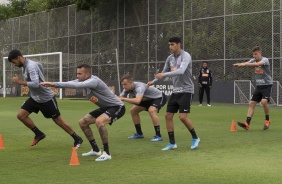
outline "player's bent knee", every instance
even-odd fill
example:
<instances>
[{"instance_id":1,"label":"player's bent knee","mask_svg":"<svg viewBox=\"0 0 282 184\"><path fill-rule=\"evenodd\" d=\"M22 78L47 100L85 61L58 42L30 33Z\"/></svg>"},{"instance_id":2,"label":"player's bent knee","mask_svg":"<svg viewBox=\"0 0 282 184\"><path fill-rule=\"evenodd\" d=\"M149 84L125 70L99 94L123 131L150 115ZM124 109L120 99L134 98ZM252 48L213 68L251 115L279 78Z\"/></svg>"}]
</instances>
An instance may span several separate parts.
<instances>
[{"instance_id":1,"label":"player's bent knee","mask_svg":"<svg viewBox=\"0 0 282 184\"><path fill-rule=\"evenodd\" d=\"M23 118L24 117L20 114L17 114L17 119L22 120Z\"/></svg>"},{"instance_id":2,"label":"player's bent knee","mask_svg":"<svg viewBox=\"0 0 282 184\"><path fill-rule=\"evenodd\" d=\"M52 118L53 121L58 125L65 124L65 123L62 118L58 117L56 118Z\"/></svg>"},{"instance_id":3,"label":"player's bent knee","mask_svg":"<svg viewBox=\"0 0 282 184\"><path fill-rule=\"evenodd\" d=\"M78 121L80 122L78 122L80 127L84 127L89 125L89 124L86 118L84 116L83 118Z\"/></svg>"},{"instance_id":4,"label":"player's bent knee","mask_svg":"<svg viewBox=\"0 0 282 184\"><path fill-rule=\"evenodd\" d=\"M165 115L165 119L172 119L173 118L173 114L171 113L166 113Z\"/></svg>"},{"instance_id":5,"label":"player's bent knee","mask_svg":"<svg viewBox=\"0 0 282 184\"><path fill-rule=\"evenodd\" d=\"M133 106L130 110L131 115L135 114L139 114L138 113L134 107Z\"/></svg>"},{"instance_id":6,"label":"player's bent knee","mask_svg":"<svg viewBox=\"0 0 282 184\"><path fill-rule=\"evenodd\" d=\"M258 102L252 101L249 102L249 107L255 107L257 103Z\"/></svg>"},{"instance_id":7,"label":"player's bent knee","mask_svg":"<svg viewBox=\"0 0 282 184\"><path fill-rule=\"evenodd\" d=\"M182 121L186 121L187 117L186 115L179 115L179 119Z\"/></svg>"},{"instance_id":8,"label":"player's bent knee","mask_svg":"<svg viewBox=\"0 0 282 184\"><path fill-rule=\"evenodd\" d=\"M78 123L80 127L84 127L85 125L85 124L81 118Z\"/></svg>"},{"instance_id":9,"label":"player's bent knee","mask_svg":"<svg viewBox=\"0 0 282 184\"><path fill-rule=\"evenodd\" d=\"M268 100L266 99L262 99L261 102L262 105L268 105Z\"/></svg>"},{"instance_id":10,"label":"player's bent knee","mask_svg":"<svg viewBox=\"0 0 282 184\"><path fill-rule=\"evenodd\" d=\"M96 122L96 126L99 127L104 126L107 122L101 120L97 120Z\"/></svg>"},{"instance_id":11,"label":"player's bent knee","mask_svg":"<svg viewBox=\"0 0 282 184\"><path fill-rule=\"evenodd\" d=\"M157 109L155 108L149 108L148 111L151 116L157 114Z\"/></svg>"},{"instance_id":12,"label":"player's bent knee","mask_svg":"<svg viewBox=\"0 0 282 184\"><path fill-rule=\"evenodd\" d=\"M17 115L17 119L22 120L24 120L27 116L23 114L19 113Z\"/></svg>"}]
</instances>

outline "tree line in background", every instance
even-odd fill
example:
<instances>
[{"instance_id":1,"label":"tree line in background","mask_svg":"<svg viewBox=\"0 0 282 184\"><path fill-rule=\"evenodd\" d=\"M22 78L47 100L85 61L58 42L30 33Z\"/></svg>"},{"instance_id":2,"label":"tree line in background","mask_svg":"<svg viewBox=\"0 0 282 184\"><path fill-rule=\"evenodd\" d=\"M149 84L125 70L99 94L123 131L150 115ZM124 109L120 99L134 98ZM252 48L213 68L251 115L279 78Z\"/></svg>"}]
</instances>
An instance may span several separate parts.
<instances>
[{"instance_id":1,"label":"tree line in background","mask_svg":"<svg viewBox=\"0 0 282 184\"><path fill-rule=\"evenodd\" d=\"M74 4L76 5L76 10L89 10L93 9L98 6L100 2L106 2L110 0L9 0L9 4L1 4L0 7L0 20L5 20L10 18L22 16L38 12L44 11L48 11L52 9Z\"/></svg>"}]
</instances>

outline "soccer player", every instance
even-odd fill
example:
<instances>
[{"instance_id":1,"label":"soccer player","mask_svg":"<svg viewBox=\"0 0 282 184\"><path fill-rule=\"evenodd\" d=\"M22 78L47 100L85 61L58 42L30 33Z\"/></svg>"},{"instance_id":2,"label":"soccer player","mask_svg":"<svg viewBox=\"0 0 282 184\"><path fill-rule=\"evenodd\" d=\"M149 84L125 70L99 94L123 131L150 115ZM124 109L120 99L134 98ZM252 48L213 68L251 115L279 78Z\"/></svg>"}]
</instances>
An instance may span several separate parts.
<instances>
[{"instance_id":1,"label":"soccer player","mask_svg":"<svg viewBox=\"0 0 282 184\"><path fill-rule=\"evenodd\" d=\"M199 72L198 76L199 90L199 102L200 102L199 106L202 106L203 96L204 96L204 92L206 92L207 100L207 106L211 106L210 103L210 90L212 87L212 72L208 67L208 62L204 61L202 64L202 68Z\"/></svg>"},{"instance_id":2,"label":"soccer player","mask_svg":"<svg viewBox=\"0 0 282 184\"><path fill-rule=\"evenodd\" d=\"M123 101L130 103L135 104L130 111L134 125L135 125L136 131L133 136L127 138L132 139L144 138L140 123L141 123L139 113L143 111L148 111L149 114L153 122L154 127L156 135L151 140L151 142L157 142L163 140L160 132L160 125L159 118L157 114L161 108L165 105L166 101L166 95L156 88L151 86L149 87L145 83L133 81L132 75L127 74L121 78L121 83L124 89L120 95L119 98Z\"/></svg>"},{"instance_id":3,"label":"soccer player","mask_svg":"<svg viewBox=\"0 0 282 184\"><path fill-rule=\"evenodd\" d=\"M244 66L252 67L254 68L256 85L256 88L253 94L249 103L249 107L246 120L244 123L240 122L237 122L238 125L248 131L250 127L250 123L255 110L255 107L260 101L264 109L265 116L265 120L263 130L264 130L268 129L270 125L269 114L269 107L268 102L269 102L272 90L272 86L273 82L272 80L270 68L270 64L268 58L262 56L262 51L261 47L257 46L252 49L253 58L246 62L233 64L236 67L246 67Z\"/></svg>"},{"instance_id":4,"label":"soccer player","mask_svg":"<svg viewBox=\"0 0 282 184\"><path fill-rule=\"evenodd\" d=\"M111 160L111 156L109 151L108 138L108 133L106 128L106 124L111 124L115 121L123 116L125 112L125 107L123 103L110 89L100 78L91 74L91 67L86 64L82 64L77 67L77 79L72 81L64 82L42 82L41 84L45 86L53 86L59 88L85 88L86 90L87 98L92 102L96 104L99 108L92 111L87 114L79 120L79 124L82 130L89 141L92 148L89 152L81 154L84 156L99 156L95 161L102 161ZM91 124L95 124L99 132L103 145L104 149L103 154L100 150L97 145L92 131L90 127Z\"/></svg>"},{"instance_id":5,"label":"soccer player","mask_svg":"<svg viewBox=\"0 0 282 184\"><path fill-rule=\"evenodd\" d=\"M169 138L169 144L161 150L169 150L178 148L176 142L175 144L174 129L173 115L179 111L179 118L186 127L190 132L192 136L192 142L191 149L197 148L201 138L198 137L190 119L188 119L188 113L190 113L190 108L191 104L192 96L194 92L194 88L192 72L192 60L190 54L181 49L181 38L177 37L171 37L168 42L169 48L172 54L166 59L165 65L162 72L155 75L156 79L147 83L149 86L153 84L160 79L164 77L173 77L173 91L171 96L168 102L166 114L165 116L167 129Z\"/></svg>"},{"instance_id":6,"label":"soccer player","mask_svg":"<svg viewBox=\"0 0 282 184\"><path fill-rule=\"evenodd\" d=\"M44 82L45 80L43 73L43 68L41 63L35 62L29 59L24 58L19 50L11 50L8 56L8 60L16 67L22 68L22 73L25 80L21 80L16 74L11 80L15 83L29 87L30 93L30 98L27 99L21 107L17 115L17 117L24 125L32 130L35 134L34 140L29 146L35 146L38 142L47 136L40 130L37 127L29 116L32 112L37 113L41 111L45 118L52 118L53 121L70 135L71 135L74 140L74 146L78 148L83 141L82 138L77 135L66 121L62 119L53 91L49 88L46 88L40 85L40 82Z\"/></svg>"}]
</instances>

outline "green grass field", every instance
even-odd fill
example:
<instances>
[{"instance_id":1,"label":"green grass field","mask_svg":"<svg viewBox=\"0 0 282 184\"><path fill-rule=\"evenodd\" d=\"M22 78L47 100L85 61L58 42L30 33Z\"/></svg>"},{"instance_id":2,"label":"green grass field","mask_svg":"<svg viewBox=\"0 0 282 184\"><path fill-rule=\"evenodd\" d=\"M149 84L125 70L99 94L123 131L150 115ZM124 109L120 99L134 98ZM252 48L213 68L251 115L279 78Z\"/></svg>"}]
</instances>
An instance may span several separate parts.
<instances>
[{"instance_id":1,"label":"green grass field","mask_svg":"<svg viewBox=\"0 0 282 184\"><path fill-rule=\"evenodd\" d=\"M272 122L270 130L262 131L264 118L262 107L258 106L252 121L250 130L246 131L237 127L237 132L230 132L231 119L244 120L247 112L247 105L215 104L211 107L198 107L196 102L193 103L190 117L201 140L198 150L190 150L191 137L184 125L175 116L175 132L178 149L169 151L160 151L168 142L164 119L165 107L159 114L161 122L161 131L164 141L151 144L150 140L154 134L154 130L148 114L144 111L141 115L143 132L146 138L138 140L130 140L126 138L135 132L129 112L131 105L127 104L127 110L126 115L109 127L108 125L110 151L112 155L112 160L104 162L95 162L95 157L81 157L82 152L87 152L91 149L89 144L78 125L78 120L94 108L93 104L85 100L58 100L60 110L63 118L69 122L79 135L84 138L84 143L78 151L80 166L70 166L69 163L71 155L73 142L72 138L50 120L44 118L42 114L32 114L31 116L36 123L37 127L44 131L47 136L44 140L34 147L29 146L34 136L32 132L24 126L15 116L25 98L2 98L0 102L0 133L4 137L5 149L0 149L0 183L65 183L69 184L92 183L113 183L117 184L136 183L156 184L161 183L235 183L282 183L282 163L281 154L282 126L280 119L281 107L271 107L270 117ZM92 128L98 144L102 149L102 144L95 125Z\"/></svg>"}]
</instances>

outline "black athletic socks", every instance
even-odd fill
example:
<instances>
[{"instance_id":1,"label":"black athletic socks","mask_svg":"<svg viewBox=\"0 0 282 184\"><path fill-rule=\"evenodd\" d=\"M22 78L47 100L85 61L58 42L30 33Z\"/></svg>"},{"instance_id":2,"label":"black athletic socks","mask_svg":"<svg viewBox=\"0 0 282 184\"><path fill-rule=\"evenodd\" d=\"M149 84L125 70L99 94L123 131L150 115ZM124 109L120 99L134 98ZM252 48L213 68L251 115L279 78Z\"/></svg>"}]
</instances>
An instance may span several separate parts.
<instances>
[{"instance_id":1,"label":"black athletic socks","mask_svg":"<svg viewBox=\"0 0 282 184\"><path fill-rule=\"evenodd\" d=\"M95 139L94 139L90 141L89 142L91 146L93 151L98 152L100 151L96 143Z\"/></svg>"},{"instance_id":2,"label":"black athletic socks","mask_svg":"<svg viewBox=\"0 0 282 184\"><path fill-rule=\"evenodd\" d=\"M71 137L76 141L77 139L78 141L80 137L74 132L72 135L71 133Z\"/></svg>"},{"instance_id":3,"label":"black athletic socks","mask_svg":"<svg viewBox=\"0 0 282 184\"><path fill-rule=\"evenodd\" d=\"M154 126L155 132L157 136L161 137L160 130L160 126Z\"/></svg>"},{"instance_id":4,"label":"black athletic socks","mask_svg":"<svg viewBox=\"0 0 282 184\"><path fill-rule=\"evenodd\" d=\"M33 128L30 129L36 134L34 135L38 136L43 135L45 133L41 132L36 126Z\"/></svg>"},{"instance_id":5,"label":"black athletic socks","mask_svg":"<svg viewBox=\"0 0 282 184\"><path fill-rule=\"evenodd\" d=\"M191 134L193 139L197 139L198 137L194 128L193 128L190 130L189 131Z\"/></svg>"},{"instance_id":6,"label":"black athletic socks","mask_svg":"<svg viewBox=\"0 0 282 184\"><path fill-rule=\"evenodd\" d=\"M171 144L175 144L174 131L170 132L168 132L169 140Z\"/></svg>"},{"instance_id":7,"label":"black athletic socks","mask_svg":"<svg viewBox=\"0 0 282 184\"><path fill-rule=\"evenodd\" d=\"M252 118L251 117L247 117L246 121L249 126L250 123Z\"/></svg>"},{"instance_id":8,"label":"black athletic socks","mask_svg":"<svg viewBox=\"0 0 282 184\"><path fill-rule=\"evenodd\" d=\"M265 120L269 121L269 115L265 115Z\"/></svg>"},{"instance_id":9,"label":"black athletic socks","mask_svg":"<svg viewBox=\"0 0 282 184\"><path fill-rule=\"evenodd\" d=\"M109 150L109 148L108 143L104 143L106 144L103 144L104 148L104 151L109 155L110 155Z\"/></svg>"},{"instance_id":10,"label":"black athletic socks","mask_svg":"<svg viewBox=\"0 0 282 184\"><path fill-rule=\"evenodd\" d=\"M135 126L137 134L142 135L143 135L143 133L141 129L141 125L139 124L135 124Z\"/></svg>"}]
</instances>

